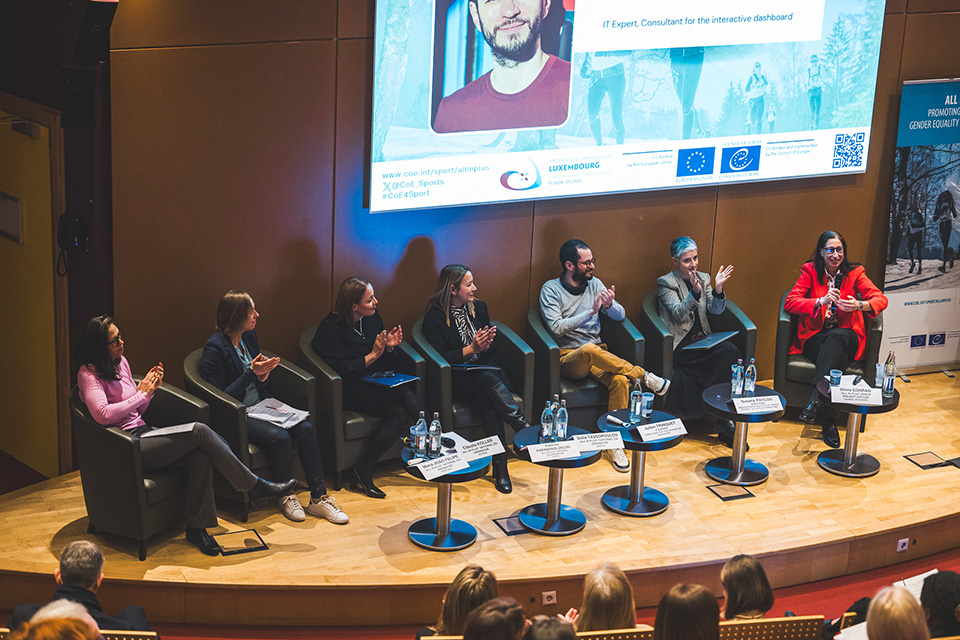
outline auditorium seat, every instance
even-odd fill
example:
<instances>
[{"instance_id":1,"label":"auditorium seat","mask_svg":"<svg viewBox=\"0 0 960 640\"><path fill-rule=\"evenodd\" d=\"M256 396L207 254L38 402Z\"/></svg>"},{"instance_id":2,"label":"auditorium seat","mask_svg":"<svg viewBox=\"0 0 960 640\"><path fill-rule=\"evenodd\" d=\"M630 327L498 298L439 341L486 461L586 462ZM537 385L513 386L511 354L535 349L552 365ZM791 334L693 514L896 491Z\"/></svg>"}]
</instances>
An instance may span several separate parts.
<instances>
[{"instance_id":1,"label":"auditorium seat","mask_svg":"<svg viewBox=\"0 0 960 640\"><path fill-rule=\"evenodd\" d=\"M429 410L439 412L441 423L446 431L452 428L470 440L483 439L479 414L472 403L452 401L452 370L450 365L422 334L422 318L413 325L412 338L414 345L425 358L427 372L426 405ZM491 324L497 328L496 357L515 389L514 396L528 422L532 422L534 374L534 351L516 333L502 323L491 319ZM505 446L512 443L514 431L507 427Z\"/></svg>"},{"instance_id":2,"label":"auditorium seat","mask_svg":"<svg viewBox=\"0 0 960 640\"><path fill-rule=\"evenodd\" d=\"M539 416L546 400L557 394L566 399L570 424L595 431L597 419L607 411L608 392L605 386L591 377L576 380L560 377L560 349L555 340L544 326L538 304L530 310L527 316L527 341L533 349L535 354L534 405L532 412L535 423L539 423ZM606 344L609 351L630 362L640 365L644 360L644 337L628 318L619 323L600 313L601 329L601 341Z\"/></svg>"},{"instance_id":3,"label":"auditorium seat","mask_svg":"<svg viewBox=\"0 0 960 640\"><path fill-rule=\"evenodd\" d=\"M340 490L342 486L343 472L352 468L358 461L369 440L380 424L380 418L364 413L343 409L343 379L313 350L312 341L318 327L314 324L301 334L299 345L301 366L316 378L317 431L326 472L335 472L335 490ZM420 381L416 382L418 395L423 399L425 391L426 364L415 348L402 341L398 347L399 355L404 364L398 368L399 372L420 377ZM386 453L383 459L397 457L401 448L399 444Z\"/></svg>"},{"instance_id":4,"label":"auditorium seat","mask_svg":"<svg viewBox=\"0 0 960 640\"><path fill-rule=\"evenodd\" d=\"M88 532L101 531L135 539L138 543L138 556L141 561L146 559L146 539L183 519L187 478L185 472L175 467L145 472L142 465L139 438L116 427L105 427L94 421L75 386L70 399L73 434L88 520ZM151 426L166 426L196 422L209 423L210 409L205 402L169 384L165 384L157 389L143 418Z\"/></svg>"},{"instance_id":5,"label":"auditorium seat","mask_svg":"<svg viewBox=\"0 0 960 640\"><path fill-rule=\"evenodd\" d=\"M784 309L784 303L789 290L781 296L777 326L774 377L774 389L783 395L788 406L803 407L808 403L813 379L814 363L801 354L789 355L789 348L797 331L797 318ZM883 327L882 313L872 319L864 312L864 324L867 329L867 338L868 342L863 359L852 363L844 373L861 376L868 382L873 384L880 351Z\"/></svg>"},{"instance_id":6,"label":"auditorium seat","mask_svg":"<svg viewBox=\"0 0 960 640\"><path fill-rule=\"evenodd\" d=\"M643 299L642 312L638 323L646 341L644 368L669 379L673 378L674 339L658 312L658 291L653 291ZM735 303L727 299L724 312L718 316L709 315L710 329L715 332L726 331L738 331L738 335L730 339L738 347L746 365L750 357L755 357L756 338L757 328Z\"/></svg>"},{"instance_id":7,"label":"auditorium seat","mask_svg":"<svg viewBox=\"0 0 960 640\"><path fill-rule=\"evenodd\" d=\"M189 353L184 362L184 380L186 389L209 404L211 412L210 427L225 439L234 453L241 462L257 475L275 481L283 481L287 478L272 478L268 458L255 444L249 442L246 421L246 407L241 402L202 378L199 369L202 348ZM309 412L309 421L316 426L316 381L314 376L282 358L279 365L270 373L271 391L276 398L289 405ZM249 502L245 492L235 491L218 472L215 476L216 494L240 503L240 521L247 522L249 513ZM298 470L299 458L294 455L294 467ZM270 352L261 351L266 358L275 357Z\"/></svg>"}]
</instances>

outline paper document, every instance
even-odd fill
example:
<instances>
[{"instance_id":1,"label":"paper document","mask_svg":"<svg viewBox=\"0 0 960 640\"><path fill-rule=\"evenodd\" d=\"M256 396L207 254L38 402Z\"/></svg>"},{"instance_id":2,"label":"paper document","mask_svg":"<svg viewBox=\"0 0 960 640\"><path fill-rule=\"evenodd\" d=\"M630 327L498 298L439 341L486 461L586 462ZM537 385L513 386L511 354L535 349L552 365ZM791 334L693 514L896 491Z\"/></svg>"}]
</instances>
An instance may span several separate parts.
<instances>
[{"instance_id":1,"label":"paper document","mask_svg":"<svg viewBox=\"0 0 960 640\"><path fill-rule=\"evenodd\" d=\"M144 438L191 432L194 428L195 422L176 425L152 429L141 434L139 437Z\"/></svg>"},{"instance_id":2,"label":"paper document","mask_svg":"<svg viewBox=\"0 0 960 640\"><path fill-rule=\"evenodd\" d=\"M922 574L901 580L894 583L894 586L900 586L906 588L917 600L919 602L924 580L930 575L937 573L938 569L934 569Z\"/></svg>"},{"instance_id":3,"label":"paper document","mask_svg":"<svg viewBox=\"0 0 960 640\"><path fill-rule=\"evenodd\" d=\"M248 417L268 422L274 424L283 428L288 429L305 420L310 414L306 411L299 410L290 406L275 398L267 398L252 406L246 408L246 412Z\"/></svg>"}]
</instances>

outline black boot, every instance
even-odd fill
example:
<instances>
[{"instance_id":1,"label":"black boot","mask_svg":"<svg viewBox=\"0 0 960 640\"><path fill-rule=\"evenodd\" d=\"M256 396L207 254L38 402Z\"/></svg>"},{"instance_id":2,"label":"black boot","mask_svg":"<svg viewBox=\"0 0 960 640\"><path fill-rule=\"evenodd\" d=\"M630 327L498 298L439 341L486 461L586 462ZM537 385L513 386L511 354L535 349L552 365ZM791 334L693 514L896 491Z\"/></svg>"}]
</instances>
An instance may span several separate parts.
<instances>
[{"instance_id":1,"label":"black boot","mask_svg":"<svg viewBox=\"0 0 960 640\"><path fill-rule=\"evenodd\" d=\"M268 498L279 498L288 494L296 488L296 479L291 479L284 482L272 482L259 478L255 486L247 492L250 500L255 501Z\"/></svg>"},{"instance_id":2,"label":"black boot","mask_svg":"<svg viewBox=\"0 0 960 640\"><path fill-rule=\"evenodd\" d=\"M514 431L518 432L530 426L522 414L515 400L512 392L508 389L504 383L499 382L486 392L487 397L500 417L511 426Z\"/></svg>"},{"instance_id":3,"label":"black boot","mask_svg":"<svg viewBox=\"0 0 960 640\"><path fill-rule=\"evenodd\" d=\"M507 462L507 454L503 453L492 456L492 466L495 486L498 491L502 493L507 494L512 492L512 484L508 473Z\"/></svg>"},{"instance_id":4,"label":"black boot","mask_svg":"<svg viewBox=\"0 0 960 640\"><path fill-rule=\"evenodd\" d=\"M207 555L214 556L220 555L220 547L212 537L208 534L204 528L197 528L186 526L185 536L186 540L198 547L201 552Z\"/></svg>"}]
</instances>

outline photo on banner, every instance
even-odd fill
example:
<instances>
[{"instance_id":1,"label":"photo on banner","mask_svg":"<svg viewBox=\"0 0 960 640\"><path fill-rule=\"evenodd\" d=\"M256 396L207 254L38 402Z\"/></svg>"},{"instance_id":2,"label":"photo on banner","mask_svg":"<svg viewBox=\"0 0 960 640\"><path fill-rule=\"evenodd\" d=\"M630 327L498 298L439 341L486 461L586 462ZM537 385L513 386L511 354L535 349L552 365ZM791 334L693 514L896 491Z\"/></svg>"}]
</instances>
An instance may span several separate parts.
<instances>
[{"instance_id":1,"label":"photo on banner","mask_svg":"<svg viewBox=\"0 0 960 640\"><path fill-rule=\"evenodd\" d=\"M904 83L902 94L890 210L887 255L883 289L890 302L885 311L882 352L895 351L900 370L917 371L951 368L960 362L960 307L960 206L960 80L931 80Z\"/></svg>"},{"instance_id":2,"label":"photo on banner","mask_svg":"<svg viewBox=\"0 0 960 640\"><path fill-rule=\"evenodd\" d=\"M655 3L617 0L516 0L510 3L471 0L379 0L376 4L369 210L388 211L864 172L866 167L884 13L884 0L738 0L729 3L695 0Z\"/></svg>"}]
</instances>

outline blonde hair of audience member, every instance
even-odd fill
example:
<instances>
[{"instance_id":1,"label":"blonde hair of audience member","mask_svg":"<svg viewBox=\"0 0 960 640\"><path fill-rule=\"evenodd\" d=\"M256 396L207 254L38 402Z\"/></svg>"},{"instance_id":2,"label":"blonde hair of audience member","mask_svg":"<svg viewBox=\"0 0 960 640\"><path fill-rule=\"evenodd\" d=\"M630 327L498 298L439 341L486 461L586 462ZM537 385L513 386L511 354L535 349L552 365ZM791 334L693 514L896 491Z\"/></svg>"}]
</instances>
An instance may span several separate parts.
<instances>
[{"instance_id":1,"label":"blonde hair of audience member","mask_svg":"<svg viewBox=\"0 0 960 640\"><path fill-rule=\"evenodd\" d=\"M440 307L445 316L447 326L450 326L449 310L452 305L453 291L459 290L464 277L472 271L467 266L460 264L450 264L443 267L439 275L437 289L428 301L427 312L434 306ZM465 306L471 318L475 316L474 301L468 301Z\"/></svg>"},{"instance_id":2,"label":"blonde hair of audience member","mask_svg":"<svg viewBox=\"0 0 960 640\"><path fill-rule=\"evenodd\" d=\"M624 572L612 563L604 563L588 573L585 578L582 603L579 612L574 610L573 622L577 632L636 628L636 611L632 587Z\"/></svg>"},{"instance_id":3,"label":"blonde hair of audience member","mask_svg":"<svg viewBox=\"0 0 960 640\"><path fill-rule=\"evenodd\" d=\"M866 618L867 634L871 640L928 640L930 637L924 613L919 603L913 595L904 588L895 586L882 589L871 601Z\"/></svg>"},{"instance_id":4,"label":"blonde hair of audience member","mask_svg":"<svg viewBox=\"0 0 960 640\"><path fill-rule=\"evenodd\" d=\"M730 559L721 569L721 581L725 596L725 607L724 616L727 620L762 618L774 605L774 595L763 567L759 561L748 555L737 555Z\"/></svg>"},{"instance_id":5,"label":"blonde hair of audience member","mask_svg":"<svg viewBox=\"0 0 960 640\"><path fill-rule=\"evenodd\" d=\"M102 640L99 631L94 632L85 621L75 618L52 618L33 623L26 623L10 636L10 640Z\"/></svg>"},{"instance_id":6,"label":"blonde hair of audience member","mask_svg":"<svg viewBox=\"0 0 960 640\"><path fill-rule=\"evenodd\" d=\"M576 640L577 637L575 628L569 621L562 617L558 616L552 616L538 615L528 624L523 635L523 640Z\"/></svg>"},{"instance_id":7,"label":"blonde hair of audience member","mask_svg":"<svg viewBox=\"0 0 960 640\"><path fill-rule=\"evenodd\" d=\"M51 602L36 611L29 621L29 626L33 627L48 622L55 622L65 620L75 621L86 628L92 638L100 638L100 631L96 622L82 604L66 599L59 599ZM46 626L41 626L37 632L48 633L52 631ZM67 636L71 639L75 636Z\"/></svg>"},{"instance_id":8,"label":"blonde hair of audience member","mask_svg":"<svg viewBox=\"0 0 960 640\"><path fill-rule=\"evenodd\" d=\"M498 597L499 593L498 583L494 574L477 565L470 564L464 567L451 582L445 594L439 618L434 628L436 635L447 636L463 634L467 618L472 611L487 601Z\"/></svg>"},{"instance_id":9,"label":"blonde hair of audience member","mask_svg":"<svg viewBox=\"0 0 960 640\"><path fill-rule=\"evenodd\" d=\"M523 609L512 597L499 597L488 601L472 611L467 619L463 634L463 640L520 640L528 622Z\"/></svg>"},{"instance_id":10,"label":"blonde hair of audience member","mask_svg":"<svg viewBox=\"0 0 960 640\"><path fill-rule=\"evenodd\" d=\"M654 626L654 640L719 640L719 607L716 596L706 587L696 584L678 584L663 596L658 606Z\"/></svg>"}]
</instances>

